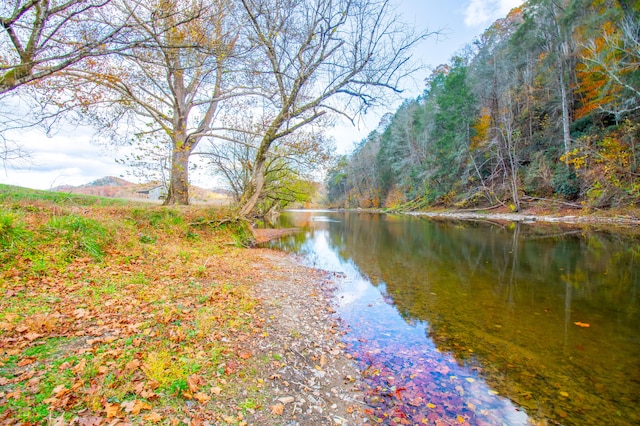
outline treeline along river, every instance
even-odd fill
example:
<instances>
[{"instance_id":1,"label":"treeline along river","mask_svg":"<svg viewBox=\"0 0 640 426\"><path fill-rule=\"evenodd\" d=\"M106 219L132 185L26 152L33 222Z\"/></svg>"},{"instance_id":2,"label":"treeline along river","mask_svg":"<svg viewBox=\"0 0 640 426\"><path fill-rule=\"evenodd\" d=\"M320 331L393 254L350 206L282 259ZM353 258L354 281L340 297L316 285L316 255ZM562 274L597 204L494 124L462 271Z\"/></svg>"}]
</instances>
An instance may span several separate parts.
<instances>
[{"instance_id":1,"label":"treeline along river","mask_svg":"<svg viewBox=\"0 0 640 426\"><path fill-rule=\"evenodd\" d=\"M269 244L274 247L301 254L307 264L334 272L337 278L336 307L346 329L345 340L361 368L368 386L366 399L371 414L387 424L447 423L476 425L559 424L567 425L640 424L640 238L637 234L550 225L448 221L379 214L317 211L290 211L281 216L279 227L297 227L302 231Z\"/></svg>"}]
</instances>

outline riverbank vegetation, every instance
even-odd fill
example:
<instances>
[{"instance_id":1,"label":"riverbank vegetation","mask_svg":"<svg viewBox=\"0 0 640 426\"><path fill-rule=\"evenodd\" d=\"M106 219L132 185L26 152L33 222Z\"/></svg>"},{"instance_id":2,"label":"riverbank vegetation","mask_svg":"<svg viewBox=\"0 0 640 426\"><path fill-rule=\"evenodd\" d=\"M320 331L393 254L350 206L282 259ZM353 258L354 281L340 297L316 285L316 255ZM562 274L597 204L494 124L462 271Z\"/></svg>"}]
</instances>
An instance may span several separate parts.
<instances>
[{"instance_id":1,"label":"riverbank vegetation","mask_svg":"<svg viewBox=\"0 0 640 426\"><path fill-rule=\"evenodd\" d=\"M340 159L330 171L327 180L329 202L334 207L390 207L411 210L442 206L461 209L498 206L517 212L534 200L571 208L603 208L638 205L640 198L640 103L640 67L638 2L625 0L594 2L579 0L564 1L530 0L490 27L476 40L447 63L434 69L423 95L407 101L393 114L385 117L379 128L362 141L353 154Z\"/></svg>"},{"instance_id":2,"label":"riverbank vegetation","mask_svg":"<svg viewBox=\"0 0 640 426\"><path fill-rule=\"evenodd\" d=\"M242 424L249 415L261 410L271 415L263 385L273 371L272 358L255 351L256 336L264 334L258 301L249 290L263 272L247 266L256 260L241 247L249 231L243 223L225 222L228 212L201 207L169 208L89 196L30 190L2 185L0 189L0 382L0 424L100 424L117 420L139 424L201 424L205 422Z\"/></svg>"}]
</instances>

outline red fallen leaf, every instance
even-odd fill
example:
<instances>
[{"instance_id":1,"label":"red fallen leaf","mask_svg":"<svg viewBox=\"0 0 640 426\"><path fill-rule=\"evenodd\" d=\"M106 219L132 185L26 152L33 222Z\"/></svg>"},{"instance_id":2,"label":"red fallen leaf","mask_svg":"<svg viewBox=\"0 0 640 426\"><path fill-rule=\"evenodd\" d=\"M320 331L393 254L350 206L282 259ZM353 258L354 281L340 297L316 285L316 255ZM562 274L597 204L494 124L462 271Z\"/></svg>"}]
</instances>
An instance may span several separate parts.
<instances>
[{"instance_id":1,"label":"red fallen leaf","mask_svg":"<svg viewBox=\"0 0 640 426\"><path fill-rule=\"evenodd\" d=\"M589 323L575 322L574 323L575 325L581 327L585 328L589 328L590 326L590 324Z\"/></svg>"}]
</instances>

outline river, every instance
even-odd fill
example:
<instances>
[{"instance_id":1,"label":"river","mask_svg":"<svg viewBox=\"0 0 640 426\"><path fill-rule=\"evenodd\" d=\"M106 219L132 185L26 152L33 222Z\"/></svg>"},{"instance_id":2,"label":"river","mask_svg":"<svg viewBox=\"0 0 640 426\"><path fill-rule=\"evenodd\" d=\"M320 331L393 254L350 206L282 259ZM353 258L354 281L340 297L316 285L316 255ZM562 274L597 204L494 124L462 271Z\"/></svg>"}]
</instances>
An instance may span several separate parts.
<instances>
[{"instance_id":1,"label":"river","mask_svg":"<svg viewBox=\"0 0 640 426\"><path fill-rule=\"evenodd\" d=\"M591 425L640 424L640 237L621 233L551 225L446 221L395 215L318 211L291 211L281 215L279 226L301 228L299 233L271 242L269 246L301 255L306 264L333 272L339 285L334 294L335 306L346 330L344 340L359 365L367 385L366 396L370 414L384 424L520 425L533 424Z\"/></svg>"}]
</instances>

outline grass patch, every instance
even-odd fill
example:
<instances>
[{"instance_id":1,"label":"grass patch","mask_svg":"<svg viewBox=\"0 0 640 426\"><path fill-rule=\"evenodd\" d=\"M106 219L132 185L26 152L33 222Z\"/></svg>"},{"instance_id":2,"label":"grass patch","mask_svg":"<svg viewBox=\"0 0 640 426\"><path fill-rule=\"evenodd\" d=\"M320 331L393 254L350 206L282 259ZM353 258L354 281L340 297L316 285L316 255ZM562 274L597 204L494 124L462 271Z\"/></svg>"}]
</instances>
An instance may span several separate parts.
<instances>
[{"instance_id":1,"label":"grass patch","mask_svg":"<svg viewBox=\"0 0 640 426\"><path fill-rule=\"evenodd\" d=\"M247 271L248 251L228 244L244 245L251 232L247 224L230 222L222 226L225 212L206 208L162 208L79 195L27 190L0 185L0 245L2 249L0 271L0 339L6 342L0 350L0 423L43 424L62 417L68 421L77 416L80 422L94 418L105 424L118 420L135 424L148 424L144 416L152 412L161 413L166 424L178 423L186 417L200 415L219 425L227 416L257 409L263 399L257 386L255 363L262 362L259 357L248 359L237 355L262 332L256 314L258 305L248 290L256 271Z\"/></svg>"}]
</instances>

